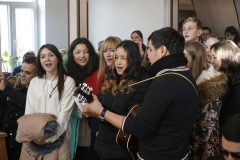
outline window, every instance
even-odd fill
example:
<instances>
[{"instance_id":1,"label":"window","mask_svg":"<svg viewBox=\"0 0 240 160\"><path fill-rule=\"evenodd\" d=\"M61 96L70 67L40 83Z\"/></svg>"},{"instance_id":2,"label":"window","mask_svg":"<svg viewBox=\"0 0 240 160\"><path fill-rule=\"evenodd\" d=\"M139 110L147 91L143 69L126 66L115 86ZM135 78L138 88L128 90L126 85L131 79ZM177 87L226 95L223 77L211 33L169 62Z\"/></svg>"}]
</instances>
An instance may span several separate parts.
<instances>
[{"instance_id":1,"label":"window","mask_svg":"<svg viewBox=\"0 0 240 160\"><path fill-rule=\"evenodd\" d=\"M1 36L0 43L0 51L1 57L6 50L10 56L16 57L12 61L12 65L10 67L7 63L0 65L3 72L11 72L16 66L16 58L21 57L17 60L22 61L22 57L25 53L30 50L32 51L36 51L38 42L37 41L37 21L36 2L33 0L0 0L0 38Z\"/></svg>"}]
</instances>

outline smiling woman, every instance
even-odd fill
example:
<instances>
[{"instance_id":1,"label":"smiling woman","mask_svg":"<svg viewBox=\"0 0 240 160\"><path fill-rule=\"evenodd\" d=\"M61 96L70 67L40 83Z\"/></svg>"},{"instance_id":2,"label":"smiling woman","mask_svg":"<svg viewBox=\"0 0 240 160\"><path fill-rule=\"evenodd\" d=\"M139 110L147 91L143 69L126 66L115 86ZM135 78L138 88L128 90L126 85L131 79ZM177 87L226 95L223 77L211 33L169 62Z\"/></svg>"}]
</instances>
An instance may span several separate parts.
<instances>
[{"instance_id":1,"label":"smiling woman","mask_svg":"<svg viewBox=\"0 0 240 160\"><path fill-rule=\"evenodd\" d=\"M102 77L97 81L98 68L99 60L98 56L89 40L85 38L77 38L70 45L68 54L63 57L63 60L66 64L65 68L68 72L69 76L73 78L77 86L82 83L86 83L93 88L93 93L97 95L102 82ZM94 156L89 159L98 160L96 153L93 149L93 145L95 141L97 128L98 128L98 122L96 118L87 118L82 116L81 114L77 113L78 108L75 104L71 118L71 124L72 132L70 144L71 155L71 159L80 159L84 160L88 158L88 156ZM90 151L89 149L90 146Z\"/></svg>"}]
</instances>

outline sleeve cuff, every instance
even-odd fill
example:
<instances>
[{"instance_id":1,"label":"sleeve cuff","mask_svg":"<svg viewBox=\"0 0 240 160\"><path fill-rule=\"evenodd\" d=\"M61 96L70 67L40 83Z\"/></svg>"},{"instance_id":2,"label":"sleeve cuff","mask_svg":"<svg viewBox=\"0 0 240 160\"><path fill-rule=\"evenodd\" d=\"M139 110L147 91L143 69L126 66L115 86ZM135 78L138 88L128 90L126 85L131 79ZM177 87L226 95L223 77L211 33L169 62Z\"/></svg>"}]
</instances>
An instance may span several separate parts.
<instances>
[{"instance_id":1,"label":"sleeve cuff","mask_svg":"<svg viewBox=\"0 0 240 160\"><path fill-rule=\"evenodd\" d=\"M127 117L124 117L121 127L121 129L124 133L124 125Z\"/></svg>"}]
</instances>

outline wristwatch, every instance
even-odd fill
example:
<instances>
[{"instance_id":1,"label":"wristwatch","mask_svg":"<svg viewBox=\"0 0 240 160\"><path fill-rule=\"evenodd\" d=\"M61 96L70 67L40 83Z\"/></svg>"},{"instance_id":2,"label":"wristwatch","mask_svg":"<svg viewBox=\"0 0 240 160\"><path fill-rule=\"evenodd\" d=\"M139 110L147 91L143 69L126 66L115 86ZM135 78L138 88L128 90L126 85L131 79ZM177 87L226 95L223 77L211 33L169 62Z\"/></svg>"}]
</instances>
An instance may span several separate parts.
<instances>
[{"instance_id":1,"label":"wristwatch","mask_svg":"<svg viewBox=\"0 0 240 160\"><path fill-rule=\"evenodd\" d=\"M100 122L101 121L104 121L106 119L104 117L107 110L108 109L104 108L101 113L99 117Z\"/></svg>"}]
</instances>

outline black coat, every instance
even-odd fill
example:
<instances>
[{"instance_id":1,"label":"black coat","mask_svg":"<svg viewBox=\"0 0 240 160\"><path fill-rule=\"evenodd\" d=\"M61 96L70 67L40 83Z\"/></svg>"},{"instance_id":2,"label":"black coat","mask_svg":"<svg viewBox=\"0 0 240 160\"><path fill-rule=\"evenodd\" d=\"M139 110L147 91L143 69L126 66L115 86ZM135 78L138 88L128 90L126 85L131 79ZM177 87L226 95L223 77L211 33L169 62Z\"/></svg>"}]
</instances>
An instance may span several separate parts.
<instances>
[{"instance_id":1,"label":"black coat","mask_svg":"<svg viewBox=\"0 0 240 160\"><path fill-rule=\"evenodd\" d=\"M101 102L110 108L114 110L117 114L126 116L131 109L137 104L141 104L143 100L146 93L146 91L150 83L150 81L146 82L142 83L134 87L135 91L128 94L121 94L121 92L117 92L116 97L112 95L111 91L106 93L103 95L100 91L98 95L97 95L100 102ZM100 123L99 131L95 144L95 150L99 153L100 157L107 158L129 159L133 159L130 153L125 149L118 145L117 145L116 141L116 137L118 132L118 129L113 126L109 123L105 121ZM144 71L145 72L140 75L140 80L143 80L149 78L148 74Z\"/></svg>"},{"instance_id":2,"label":"black coat","mask_svg":"<svg viewBox=\"0 0 240 160\"><path fill-rule=\"evenodd\" d=\"M17 146L21 146L15 139L16 135L17 127L18 129L17 121L20 117L24 115L25 111L26 98L27 94L27 89L29 89L25 87L18 90L16 90L8 86L6 86L6 88L2 92L4 96L9 97L6 99L8 99L5 107L5 114L4 118L2 131L8 134L8 136L6 140L7 145L13 147Z\"/></svg>"},{"instance_id":3,"label":"black coat","mask_svg":"<svg viewBox=\"0 0 240 160\"><path fill-rule=\"evenodd\" d=\"M228 93L224 96L223 101L222 107L220 113L220 117L219 121L220 125L220 129L222 129L223 126L226 121L235 114L236 114L240 113L240 99L239 101L240 95L240 74L238 74L238 75L234 81L230 83L229 88L229 89Z\"/></svg>"}]
</instances>

